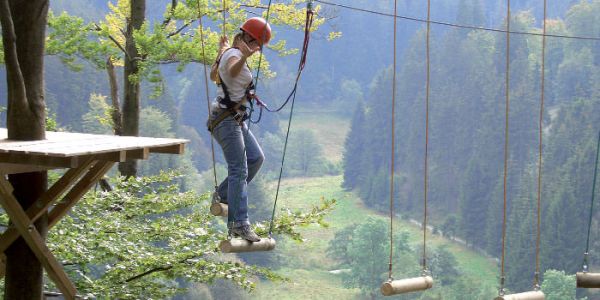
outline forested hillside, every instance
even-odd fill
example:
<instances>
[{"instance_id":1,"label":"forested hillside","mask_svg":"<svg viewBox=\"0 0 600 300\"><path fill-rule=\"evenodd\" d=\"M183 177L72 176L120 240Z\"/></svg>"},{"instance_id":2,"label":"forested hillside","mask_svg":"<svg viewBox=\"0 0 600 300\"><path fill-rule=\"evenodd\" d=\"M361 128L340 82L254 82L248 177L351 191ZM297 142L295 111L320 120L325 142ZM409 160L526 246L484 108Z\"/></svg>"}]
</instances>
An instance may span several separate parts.
<instances>
[{"instance_id":1,"label":"forested hillside","mask_svg":"<svg viewBox=\"0 0 600 300\"><path fill-rule=\"evenodd\" d=\"M433 28L431 74L429 188L433 223L443 231L452 232L472 246L499 258L501 242L503 185L505 34L462 29L439 30ZM572 273L581 269L587 231L587 217L589 213L596 142L600 122L598 85L600 66L598 43L584 40L548 38L546 61L546 105L544 113L544 140L542 182L542 269L557 269ZM507 252L507 281L510 289L525 290L531 285L534 269L537 175L538 120L540 108L541 38L535 36L511 35L511 98L509 136ZM361 103L355 109L344 157L344 186L358 191L367 204L386 211L389 180L391 69L387 68L378 73ZM422 214L425 113L425 49L424 30L419 30L410 39L399 68L396 140L397 147L396 188L400 214L418 220ZM579 1L563 13L553 12L556 17L548 21L548 34L595 36L600 30L600 25L585 17L600 13L600 2ZM510 26L516 31L540 32L540 21L531 10L514 13ZM488 16L479 8L470 10L473 15L459 14L455 20L459 23L468 23L472 20L486 20ZM594 229L592 238L594 249L598 249L598 232Z\"/></svg>"},{"instance_id":2,"label":"forested hillside","mask_svg":"<svg viewBox=\"0 0 600 300\"><path fill-rule=\"evenodd\" d=\"M51 242L68 261L90 261L72 272L80 288L113 298L137 293L147 298L155 294L179 299L235 299L280 297L279 272L304 279L323 278L328 289L337 284L347 298L379 298L378 287L364 284L386 280L387 230L383 219L389 212L391 143L395 142L394 196L396 217L403 220L397 232L399 250L394 259L402 263L397 274L410 276L417 273L420 247L410 222L419 223L423 216L424 180L426 68L426 23L410 19L426 19L427 1L398 0L396 81L395 136L392 141L393 18L394 0L314 0L317 22L311 36L306 68L301 77L283 172L285 196L296 202L285 204L303 211L278 209L282 248L272 253L218 257L211 252L223 233L223 223L209 216L205 206L215 184L212 174L224 179L228 168L216 143L216 172L212 169L211 136L206 128L207 105L204 68L213 62L222 25L221 1L181 1L187 10L168 12L174 1L147 0L144 33L136 37L145 60L142 74L133 76L141 85L140 136L187 138L190 142L183 157L154 157L140 164L138 178L129 183L111 173L115 193L89 195L60 233L51 235ZM535 258L542 39L543 0L512 1L512 19L506 20L506 0L431 0L431 19L440 22L490 28L496 31L431 24L431 73L428 176L430 222L435 244L429 251L435 277L441 284L428 293L404 296L400 299L478 299L491 293L490 265L500 264L502 233L505 107L506 34L500 31L510 22L512 33L510 43L510 100L507 193L506 286L511 292L531 289L535 270ZM550 275L550 283L581 270L586 240L597 137L600 130L600 41L564 36L600 37L600 0L548 1L547 39L545 63L545 102L543 124L541 271ZM51 0L45 70L46 102L49 122L62 131L114 134L108 61L114 63L120 96L123 92L125 54L103 34L112 33L119 41L125 27L128 0ZM293 87L302 41L306 1L274 1L283 6L273 14L274 41L265 49L256 93L272 108L281 106ZM252 217L264 235L272 212L290 113L289 106L279 113L263 113L260 123L250 125L267 157L257 179L249 187ZM121 230L121 223L181 238L177 260L157 244L170 240L136 240L141 231L131 230L117 238L118 247L104 242L98 251L94 231L84 231L86 220L109 232ZM227 32L231 38L246 17L266 13L267 1L238 0L228 15ZM341 210L332 214L330 231L292 229L308 223L322 223L325 215L335 209L333 202L302 198L315 196L310 187L336 196ZM600 269L600 216L593 212L590 259L592 271ZM194 3L211 7L203 21L207 55L200 55L199 24ZM119 197L125 197L151 225L133 224ZM134 270L143 274L146 269L156 270L158 280L143 278L138 284L120 285ZM476 280L483 269L481 286L467 290L468 280ZM176 199L144 209L148 199ZM0 71L0 91L7 91L6 73ZM293 299L324 296L309 290ZM593 299L598 295L579 289L577 296ZM130 250L131 262L113 259ZM251 294L241 291L255 286L268 289ZM339 268L340 276L324 274L327 268ZM318 251L307 264L303 251ZM215 97L215 85L209 82L209 101ZM365 244L371 243L375 254L365 255ZM306 233L309 245L294 243ZM353 273L368 266L373 274ZM195 260L181 265L181 257L191 257ZM1 96L0 106L7 107L7 98ZM256 73L257 57L249 62ZM578 299L569 285L570 299ZM91 276L97 284L88 283L85 276ZM0 121L5 126L5 112Z\"/></svg>"}]
</instances>

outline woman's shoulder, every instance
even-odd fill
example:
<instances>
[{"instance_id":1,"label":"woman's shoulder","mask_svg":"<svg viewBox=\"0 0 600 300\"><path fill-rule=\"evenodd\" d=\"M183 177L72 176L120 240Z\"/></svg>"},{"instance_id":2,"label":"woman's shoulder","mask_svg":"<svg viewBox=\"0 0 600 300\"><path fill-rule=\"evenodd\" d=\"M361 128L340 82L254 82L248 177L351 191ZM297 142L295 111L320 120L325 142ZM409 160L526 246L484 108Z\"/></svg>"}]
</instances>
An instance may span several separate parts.
<instances>
[{"instance_id":1,"label":"woman's shoulder","mask_svg":"<svg viewBox=\"0 0 600 300\"><path fill-rule=\"evenodd\" d=\"M241 57L242 53L241 52L238 48L231 47L226 49L225 49L222 55L222 59L224 59L226 60L231 57Z\"/></svg>"}]
</instances>

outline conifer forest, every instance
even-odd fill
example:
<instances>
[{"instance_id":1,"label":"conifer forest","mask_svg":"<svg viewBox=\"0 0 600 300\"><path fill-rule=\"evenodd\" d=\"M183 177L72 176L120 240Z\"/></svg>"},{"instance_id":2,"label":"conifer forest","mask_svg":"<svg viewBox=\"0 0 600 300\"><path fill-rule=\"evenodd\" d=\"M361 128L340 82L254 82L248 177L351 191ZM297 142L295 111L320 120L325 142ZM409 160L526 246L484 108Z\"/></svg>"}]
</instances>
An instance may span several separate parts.
<instances>
[{"instance_id":1,"label":"conifer forest","mask_svg":"<svg viewBox=\"0 0 600 300\"><path fill-rule=\"evenodd\" d=\"M600 0L14 0L0 0L2 35L0 61L0 276L0 294L6 299L345 299L538 299L559 300L600 299L600 247L599 179L600 117ZM228 56L228 45L237 49L233 56L242 70L249 68L254 86L248 99L246 125L262 149L255 177L252 142L243 137L241 196L231 196L235 168L229 148L218 137L219 122L207 131L208 116L220 110L232 113L223 119L234 121L235 109L214 101L225 93L215 82L224 82L223 70L234 72L235 64L218 62L217 79L211 73L214 62ZM108 140L111 136L148 137L154 148L142 145L142 138L115 156L105 150L52 157L58 142L51 139L69 133L85 133L60 140L70 145L66 154L92 146L83 137ZM268 30L252 32L249 20L267 21L270 41L252 50ZM247 196L250 227L238 226L239 202ZM45 140L48 148L41 152L14 152L17 144L32 147ZM248 227L262 238L254 243L237 228ZM227 200L217 185L224 180L229 182ZM219 217L213 210L217 204L232 211ZM425 286L404 293L398 286ZM422 283L399 282L410 277Z\"/></svg>"}]
</instances>

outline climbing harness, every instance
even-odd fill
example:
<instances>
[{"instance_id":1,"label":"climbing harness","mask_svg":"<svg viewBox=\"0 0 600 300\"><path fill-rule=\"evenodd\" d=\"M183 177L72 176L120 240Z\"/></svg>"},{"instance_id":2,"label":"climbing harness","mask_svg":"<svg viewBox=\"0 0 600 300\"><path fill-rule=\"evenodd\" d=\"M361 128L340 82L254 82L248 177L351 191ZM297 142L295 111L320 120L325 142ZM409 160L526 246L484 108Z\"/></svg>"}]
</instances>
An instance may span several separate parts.
<instances>
[{"instance_id":1,"label":"climbing harness","mask_svg":"<svg viewBox=\"0 0 600 300\"><path fill-rule=\"evenodd\" d=\"M423 230L423 249L421 265L422 269L421 276L417 277L399 280L394 280L392 276L393 260L393 206L394 184L395 157L395 111L396 79L396 54L397 18L394 18L394 55L392 89L391 156L390 183L390 247L388 280L381 285L381 291L384 296L388 296L430 289L433 285L433 278L431 277L427 268L426 244L427 238L427 218L428 174L428 150L429 128L430 68L430 13L431 7L430 0L428 0L427 13L426 54L426 100L425 131L424 186L424 217L422 226ZM397 15L397 0L394 0L394 15Z\"/></svg>"}]
</instances>

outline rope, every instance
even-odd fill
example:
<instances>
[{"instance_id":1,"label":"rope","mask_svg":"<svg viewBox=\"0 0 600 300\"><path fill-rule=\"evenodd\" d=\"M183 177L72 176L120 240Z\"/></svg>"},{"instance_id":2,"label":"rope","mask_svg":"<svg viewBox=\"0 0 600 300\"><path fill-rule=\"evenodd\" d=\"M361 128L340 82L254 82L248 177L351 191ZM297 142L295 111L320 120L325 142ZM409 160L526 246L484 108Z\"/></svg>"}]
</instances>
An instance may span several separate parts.
<instances>
[{"instance_id":1,"label":"rope","mask_svg":"<svg viewBox=\"0 0 600 300\"><path fill-rule=\"evenodd\" d=\"M310 29L312 25L314 14L312 10L312 1L309 0L307 4L306 20L305 25L305 33L303 45L300 62L299 63L297 75L293 90L288 99L292 98L291 103L291 108L289 117L281 163L275 197L269 229L269 237L271 237L273 229L275 214L278 198L281 182L285 158L293 116L297 87L301 73L305 65L308 48L310 37ZM258 80L258 73L257 78Z\"/></svg>"},{"instance_id":2,"label":"rope","mask_svg":"<svg viewBox=\"0 0 600 300\"><path fill-rule=\"evenodd\" d=\"M394 203L393 199L394 193L394 180L395 158L395 108L396 98L395 100L396 92L396 70L397 58L396 54L397 36L397 18L394 18L393 41L393 69L392 92L392 101L391 124L391 157L390 180L390 243L389 266L389 273L388 278L391 282L392 278L393 261L392 263L393 255L393 215ZM394 15L398 14L397 13L397 0L394 0Z\"/></svg>"},{"instance_id":3,"label":"rope","mask_svg":"<svg viewBox=\"0 0 600 300\"><path fill-rule=\"evenodd\" d=\"M254 84L254 88L255 94L257 89L262 60L262 53L264 44L260 44L260 52L256 75L254 79L255 80ZM251 101L251 107L249 115L249 120L250 124L256 124L261 121L262 115L263 106L261 104L260 109L259 116L257 120L252 120L252 114L254 110L254 106L253 105ZM269 22L271 3L272 5L272 0L269 0L269 1L266 12L266 16L265 21L266 23L263 30L262 38L264 39L265 33L266 35L268 20Z\"/></svg>"},{"instance_id":4,"label":"rope","mask_svg":"<svg viewBox=\"0 0 600 300\"><path fill-rule=\"evenodd\" d=\"M501 265L500 288L499 294L504 296L505 266L505 251L506 229L507 194L507 179L509 140L509 122L510 94L509 96L510 88L510 29L511 12L510 7L510 0L507 0L507 16L506 20L507 24L506 37L506 64L505 87L505 132L504 155L504 165L503 188L503 211L502 234L502 244Z\"/></svg>"},{"instance_id":5,"label":"rope","mask_svg":"<svg viewBox=\"0 0 600 300\"><path fill-rule=\"evenodd\" d=\"M423 232L423 251L422 262L423 272L427 274L427 258L426 254L427 234L428 194L428 162L429 118L430 81L430 26L431 4L429 0L427 2L427 17L426 48L426 115L425 144L424 174L424 209Z\"/></svg>"},{"instance_id":6,"label":"rope","mask_svg":"<svg viewBox=\"0 0 600 300\"><path fill-rule=\"evenodd\" d=\"M226 25L227 23L226 18L227 8L226 4L226 0L222 0L222 20L223 18L222 27L222 33L225 37L226 35Z\"/></svg>"},{"instance_id":7,"label":"rope","mask_svg":"<svg viewBox=\"0 0 600 300\"><path fill-rule=\"evenodd\" d=\"M310 38L310 29L312 26L314 14L312 11L312 0L307 3L311 7L309 16L307 16L307 20L305 26L305 32L303 50L301 53L300 63L297 72L294 85L291 91L288 95L285 101L279 107L275 109L271 109L265 104L259 100L258 102L260 109L260 115L256 121L252 120L250 121L255 124L259 122L262 116L262 110L264 109L269 112L275 113L281 111L289 102L294 96L298 87L298 83L305 65L307 52L306 50L308 46ZM255 86L258 81L258 71L257 74ZM260 57L259 59L259 69L260 67Z\"/></svg>"},{"instance_id":8,"label":"rope","mask_svg":"<svg viewBox=\"0 0 600 300\"><path fill-rule=\"evenodd\" d=\"M600 153L600 133L599 131L598 138L596 156L593 180L592 191L591 204L588 224L588 228L586 244L586 250L584 256L583 271L586 272L588 271L587 257L589 253L590 236L591 230L592 221L594 205L595 195L595 191L597 178L598 168L598 164Z\"/></svg>"},{"instance_id":9,"label":"rope","mask_svg":"<svg viewBox=\"0 0 600 300\"><path fill-rule=\"evenodd\" d=\"M203 66L206 97L208 116L210 118L212 112L211 111L210 103L209 88L208 80L207 67L204 62ZM212 138L210 138L213 170L215 192L217 192L218 186L215 155L214 142ZM198 11L199 17L198 17L200 28L200 34L202 57L206 59L205 50L205 43L204 39L203 30L202 16L200 13L200 5L198 2Z\"/></svg>"},{"instance_id":10,"label":"rope","mask_svg":"<svg viewBox=\"0 0 600 300\"><path fill-rule=\"evenodd\" d=\"M542 167L543 145L543 119L545 96L545 66L546 44L546 39L545 32L546 34L547 4L547 0L544 0L544 19L543 26L541 66L541 92L539 120L539 151L538 155L539 159L538 164L538 173L537 206L537 225L536 248L536 268L534 280L534 289L538 290L540 287L539 274L540 276L540 253L541 231L541 201L542 179Z\"/></svg>"},{"instance_id":11,"label":"rope","mask_svg":"<svg viewBox=\"0 0 600 300\"><path fill-rule=\"evenodd\" d=\"M431 25L432 24L458 28L478 30L495 32L502 33L506 33L507 30L477 26L467 25L447 22L437 21L430 21ZM352 10L374 14L389 17L393 17L394 15L386 13L349 6L326 1L318 0L313 0L319 3L343 8ZM550 37L570 39L585 40L591 40L600 41L600 37L582 36L563 35L553 34L545 34L545 36ZM396 15L395 17L398 18L410 21L426 23L428 21L425 19L417 18L413 17L403 16ZM511 34L527 35L536 36L542 36L543 34L532 32L512 31Z\"/></svg>"}]
</instances>

